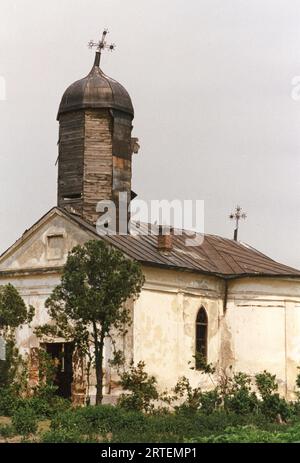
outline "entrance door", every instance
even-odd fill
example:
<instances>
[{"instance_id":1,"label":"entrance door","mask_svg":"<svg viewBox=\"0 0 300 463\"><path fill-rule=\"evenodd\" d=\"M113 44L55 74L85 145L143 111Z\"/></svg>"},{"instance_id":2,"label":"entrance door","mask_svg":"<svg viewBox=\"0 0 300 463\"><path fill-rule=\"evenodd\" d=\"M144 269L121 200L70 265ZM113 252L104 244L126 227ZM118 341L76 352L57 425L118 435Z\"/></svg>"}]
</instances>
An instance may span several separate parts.
<instances>
[{"instance_id":1,"label":"entrance door","mask_svg":"<svg viewBox=\"0 0 300 463\"><path fill-rule=\"evenodd\" d=\"M74 347L73 343L69 342L65 343L46 343L46 349L47 353L51 356L52 359L56 361L57 368L54 383L58 388L56 392L59 396L66 398L71 398L71 386L73 378L72 362L72 358Z\"/></svg>"}]
</instances>

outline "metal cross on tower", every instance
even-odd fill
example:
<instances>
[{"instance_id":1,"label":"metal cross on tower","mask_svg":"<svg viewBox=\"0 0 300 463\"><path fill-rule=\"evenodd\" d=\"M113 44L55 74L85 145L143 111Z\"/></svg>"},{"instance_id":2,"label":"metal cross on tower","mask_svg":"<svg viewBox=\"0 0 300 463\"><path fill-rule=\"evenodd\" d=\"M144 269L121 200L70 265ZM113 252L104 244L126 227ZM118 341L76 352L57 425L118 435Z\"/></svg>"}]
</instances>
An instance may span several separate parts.
<instances>
[{"instance_id":1,"label":"metal cross on tower","mask_svg":"<svg viewBox=\"0 0 300 463\"><path fill-rule=\"evenodd\" d=\"M238 205L237 204L235 211L229 215L229 218L236 221L235 222L234 239L236 242L238 238L238 235L239 223L241 219L246 219L247 217L246 213L242 212L242 208Z\"/></svg>"},{"instance_id":2,"label":"metal cross on tower","mask_svg":"<svg viewBox=\"0 0 300 463\"><path fill-rule=\"evenodd\" d=\"M95 47L96 47L96 54L95 61L94 65L99 66L101 57L102 50L105 50L114 51L116 47L114 43L112 44L107 44L106 39L106 37L109 31L105 29L102 34L102 38L99 42L95 42L91 39L87 46L91 49Z\"/></svg>"}]
</instances>

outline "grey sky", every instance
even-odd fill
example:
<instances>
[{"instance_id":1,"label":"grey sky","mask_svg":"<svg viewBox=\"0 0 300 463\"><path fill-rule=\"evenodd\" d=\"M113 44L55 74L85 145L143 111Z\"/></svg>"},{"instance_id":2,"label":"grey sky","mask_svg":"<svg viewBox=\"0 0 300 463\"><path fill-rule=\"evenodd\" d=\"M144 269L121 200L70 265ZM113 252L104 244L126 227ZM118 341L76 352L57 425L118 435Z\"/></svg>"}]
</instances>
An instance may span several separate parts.
<instances>
[{"instance_id":1,"label":"grey sky","mask_svg":"<svg viewBox=\"0 0 300 463\"><path fill-rule=\"evenodd\" d=\"M141 150L134 160L133 189L144 199L205 199L205 232L231 237L233 226L227 216L238 202L248 212L248 219L241 227L240 238L279 261L300 267L300 102L291 98L291 79L300 73L300 0L108 0L16 0L0 0L0 75L5 78L7 90L6 101L0 101L0 251L4 250L41 216L56 203L56 169L58 125L56 115L62 93L69 84L87 74L93 62L93 54L86 46L90 38L97 39L105 26L110 30L110 40L117 44L117 52L105 56L102 67L107 74L121 82L130 93L135 108L134 135L140 138Z\"/></svg>"}]
</instances>

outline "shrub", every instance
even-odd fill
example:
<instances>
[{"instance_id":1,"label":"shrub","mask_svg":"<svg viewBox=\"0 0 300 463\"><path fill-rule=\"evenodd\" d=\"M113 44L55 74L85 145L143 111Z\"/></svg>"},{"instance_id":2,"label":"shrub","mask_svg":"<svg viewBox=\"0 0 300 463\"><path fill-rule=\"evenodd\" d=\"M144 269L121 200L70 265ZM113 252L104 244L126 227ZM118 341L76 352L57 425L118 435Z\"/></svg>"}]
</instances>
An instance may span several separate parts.
<instances>
[{"instance_id":1,"label":"shrub","mask_svg":"<svg viewBox=\"0 0 300 463\"><path fill-rule=\"evenodd\" d=\"M145 429L147 422L147 417L142 412L135 410L124 410L118 407L113 407L115 412L115 419L111 421L109 427L108 432L115 432L119 431L123 429L130 429L133 431L141 432Z\"/></svg>"},{"instance_id":2,"label":"shrub","mask_svg":"<svg viewBox=\"0 0 300 463\"><path fill-rule=\"evenodd\" d=\"M189 379L185 377L181 377L178 381L173 390L174 394L170 401L176 401L181 400L181 404L179 406L175 406L175 410L187 411L194 412L200 408L201 404L202 391L200 387L194 388L190 385Z\"/></svg>"},{"instance_id":3,"label":"shrub","mask_svg":"<svg viewBox=\"0 0 300 463\"><path fill-rule=\"evenodd\" d=\"M276 432L270 432L258 429L255 426L249 425L243 426L231 427L225 428L221 434L213 434L209 436L205 437L202 436L197 438L185 439L185 443L196 443L194 442L203 443L245 443L249 442L256 443L275 443L284 442L283 436Z\"/></svg>"},{"instance_id":4,"label":"shrub","mask_svg":"<svg viewBox=\"0 0 300 463\"><path fill-rule=\"evenodd\" d=\"M244 426L250 424L256 425L259 428L270 427L270 432L279 427L275 424L269 425L261 415L242 415L221 411L215 412L209 415L200 412L192 413L181 410L179 412L160 415L146 415L144 424L141 429L133 429L130 424L126 427L116 429L109 438L110 443L127 442L184 442L185 438L191 437L216 435L223 434L225 428L230 427Z\"/></svg>"},{"instance_id":5,"label":"shrub","mask_svg":"<svg viewBox=\"0 0 300 463\"><path fill-rule=\"evenodd\" d=\"M94 442L98 441L119 443L130 442L183 442L187 438L198 439L198 435L202 438L223 435L226 428L237 428L251 425L259 430L274 432L283 427L271 422L259 412L244 415L223 410L219 410L209 414L205 414L201 410L192 413L187 409L179 408L176 413L150 414L144 414L138 411L130 411L109 405L103 405L76 409L72 409L57 415L52 419L50 431L44 434L42 438L42 442Z\"/></svg>"},{"instance_id":6,"label":"shrub","mask_svg":"<svg viewBox=\"0 0 300 463\"><path fill-rule=\"evenodd\" d=\"M52 397L48 399L34 396L26 400L22 401L21 407L25 405L28 409L29 407L39 419L44 419L53 417L55 414L60 413L67 410L72 406L70 401L57 396Z\"/></svg>"},{"instance_id":7,"label":"shrub","mask_svg":"<svg viewBox=\"0 0 300 463\"><path fill-rule=\"evenodd\" d=\"M274 394L267 396L266 395L260 404L260 409L263 414L270 419L274 420L278 419L280 421L282 420L287 421L292 415L292 406L284 399L280 397L278 393Z\"/></svg>"},{"instance_id":8,"label":"shrub","mask_svg":"<svg viewBox=\"0 0 300 463\"><path fill-rule=\"evenodd\" d=\"M33 410L28 407L22 407L15 411L12 417L12 423L17 433L21 434L21 435L25 436L36 433L37 429L37 421L36 416Z\"/></svg>"},{"instance_id":9,"label":"shrub","mask_svg":"<svg viewBox=\"0 0 300 463\"><path fill-rule=\"evenodd\" d=\"M222 400L219 393L219 389L215 388L214 390L205 392L202 392L200 397L201 409L200 407L201 412L206 414L210 414L216 411L220 407Z\"/></svg>"},{"instance_id":10,"label":"shrub","mask_svg":"<svg viewBox=\"0 0 300 463\"><path fill-rule=\"evenodd\" d=\"M189 379L185 377L181 377L173 389L174 395L170 397L166 397L164 400L171 404L172 402L177 401L181 401L180 405L175 405L175 411L179 412L183 412L194 413L199 410L203 413L210 414L217 410L220 406L222 402L222 397L221 399L219 388L217 387L210 391L202 391L200 387L193 388L190 383Z\"/></svg>"},{"instance_id":11,"label":"shrub","mask_svg":"<svg viewBox=\"0 0 300 463\"><path fill-rule=\"evenodd\" d=\"M229 379L225 393L223 397L224 409L228 411L240 414L249 414L258 409L258 400L256 396L255 392L252 391L251 384L251 378L247 375L241 372L237 372L233 377Z\"/></svg>"},{"instance_id":12,"label":"shrub","mask_svg":"<svg viewBox=\"0 0 300 463\"><path fill-rule=\"evenodd\" d=\"M286 421L291 417L293 409L293 405L289 404L285 399L280 397L276 391L278 390L278 385L276 381L276 376L264 370L263 372L256 375L255 378L257 387L262 399L259 404L260 409L263 414L272 420L278 419L279 421L283 420Z\"/></svg>"},{"instance_id":13,"label":"shrub","mask_svg":"<svg viewBox=\"0 0 300 463\"><path fill-rule=\"evenodd\" d=\"M120 384L124 390L130 391L130 394L122 394L119 399L118 405L128 410L139 410L147 412L153 410L153 401L157 400L159 396L156 386L157 381L154 376L149 376L147 372L145 372L145 362L139 362L135 368L133 362L131 362L129 370L121 374Z\"/></svg>"},{"instance_id":14,"label":"shrub","mask_svg":"<svg viewBox=\"0 0 300 463\"><path fill-rule=\"evenodd\" d=\"M193 428L192 419L183 415L176 415L173 413L158 415L145 414L142 423L139 418L130 412L124 411L124 417L123 426L120 426L112 430L112 434L107 438L108 441L116 443L127 442L143 442L147 443L152 442L180 442L183 438L185 429L188 434Z\"/></svg>"},{"instance_id":15,"label":"shrub","mask_svg":"<svg viewBox=\"0 0 300 463\"><path fill-rule=\"evenodd\" d=\"M56 430L52 430L48 431L42 435L41 440L41 442L46 443L84 443L88 441L79 431L73 430L63 429L60 429Z\"/></svg>"},{"instance_id":16,"label":"shrub","mask_svg":"<svg viewBox=\"0 0 300 463\"><path fill-rule=\"evenodd\" d=\"M59 430L63 430L81 432L82 428L86 430L86 425L85 421L81 417L81 409L77 410L69 410L65 412L59 413L52 418L50 427L52 431Z\"/></svg>"},{"instance_id":17,"label":"shrub","mask_svg":"<svg viewBox=\"0 0 300 463\"><path fill-rule=\"evenodd\" d=\"M64 429L71 431L76 431L81 433L90 434L99 433L97 434L105 435L110 432L114 432L126 428L140 430L143 428L145 421L145 417L140 411L126 411L118 407L115 407L111 405L103 405L99 406L88 406L85 408L68 411L57 415L52 419L51 426L51 430Z\"/></svg>"},{"instance_id":18,"label":"shrub","mask_svg":"<svg viewBox=\"0 0 300 463\"><path fill-rule=\"evenodd\" d=\"M263 399L269 396L278 390L278 385L276 381L276 375L273 375L265 370L262 373L256 374L255 378L256 384L257 387L260 394Z\"/></svg>"},{"instance_id":19,"label":"shrub","mask_svg":"<svg viewBox=\"0 0 300 463\"><path fill-rule=\"evenodd\" d=\"M8 387L0 387L0 415L7 416L11 416L18 407L20 400L13 389Z\"/></svg>"},{"instance_id":20,"label":"shrub","mask_svg":"<svg viewBox=\"0 0 300 463\"><path fill-rule=\"evenodd\" d=\"M13 426L9 425L2 425L4 426L0 426L0 435L5 438L7 438L11 437L15 435L15 428Z\"/></svg>"}]
</instances>

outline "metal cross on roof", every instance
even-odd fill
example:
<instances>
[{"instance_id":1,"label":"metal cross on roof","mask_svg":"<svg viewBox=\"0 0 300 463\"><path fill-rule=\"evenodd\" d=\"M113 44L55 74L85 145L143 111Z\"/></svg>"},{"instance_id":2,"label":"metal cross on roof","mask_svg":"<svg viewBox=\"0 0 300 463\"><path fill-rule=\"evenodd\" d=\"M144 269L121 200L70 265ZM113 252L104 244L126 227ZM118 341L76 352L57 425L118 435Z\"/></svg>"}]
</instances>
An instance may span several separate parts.
<instances>
[{"instance_id":1,"label":"metal cross on roof","mask_svg":"<svg viewBox=\"0 0 300 463\"><path fill-rule=\"evenodd\" d=\"M246 219L247 217L246 213L242 212L242 208L238 205L237 204L235 211L230 214L229 217L230 219L235 220L236 224L234 232L234 240L237 241L238 237L238 235L239 223L241 219Z\"/></svg>"},{"instance_id":2,"label":"metal cross on roof","mask_svg":"<svg viewBox=\"0 0 300 463\"><path fill-rule=\"evenodd\" d=\"M91 49L95 47L96 47L96 51L95 64L99 66L102 50L105 50L114 51L116 46L114 43L110 44L107 44L106 39L106 37L109 32L106 28L102 33L102 37L100 41L96 42L92 41L91 39L87 46Z\"/></svg>"}]
</instances>

